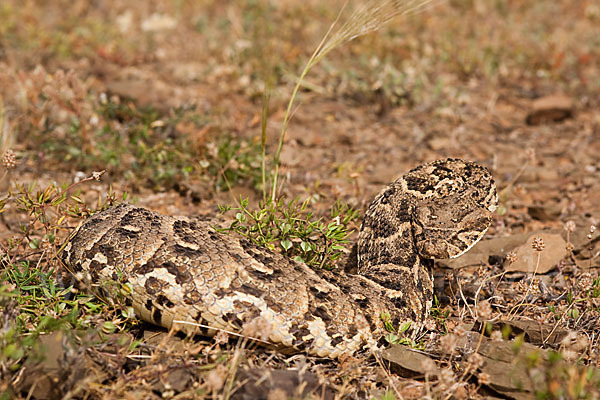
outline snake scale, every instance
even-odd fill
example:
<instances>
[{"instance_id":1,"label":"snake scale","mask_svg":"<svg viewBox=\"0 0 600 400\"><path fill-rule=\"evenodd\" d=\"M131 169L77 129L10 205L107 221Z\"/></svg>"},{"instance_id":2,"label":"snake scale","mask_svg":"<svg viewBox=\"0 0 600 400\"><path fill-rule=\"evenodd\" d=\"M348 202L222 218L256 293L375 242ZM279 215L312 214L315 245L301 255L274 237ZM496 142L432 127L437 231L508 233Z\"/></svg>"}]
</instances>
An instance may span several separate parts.
<instances>
[{"instance_id":1,"label":"snake scale","mask_svg":"<svg viewBox=\"0 0 600 400\"><path fill-rule=\"evenodd\" d=\"M239 235L218 233L209 221L196 218L166 216L132 205L122 204L91 216L80 225L67 244L61 256L63 261L80 281L97 284L107 280L125 283L131 290L125 301L132 306L138 318L160 326L188 330L196 323L211 328L200 333L211 334L220 329L263 339L278 346L322 357L334 358L374 345L384 332L383 314L387 314L394 326L411 321L411 329L419 330L426 320L433 299L432 266L430 259L456 257L464 253L483 236L491 222L497 203L496 187L490 173L478 164L457 159L447 159L421 165L385 187L375 198L366 212L358 238L358 274L352 275L336 271L316 270L253 243Z\"/></svg>"}]
</instances>

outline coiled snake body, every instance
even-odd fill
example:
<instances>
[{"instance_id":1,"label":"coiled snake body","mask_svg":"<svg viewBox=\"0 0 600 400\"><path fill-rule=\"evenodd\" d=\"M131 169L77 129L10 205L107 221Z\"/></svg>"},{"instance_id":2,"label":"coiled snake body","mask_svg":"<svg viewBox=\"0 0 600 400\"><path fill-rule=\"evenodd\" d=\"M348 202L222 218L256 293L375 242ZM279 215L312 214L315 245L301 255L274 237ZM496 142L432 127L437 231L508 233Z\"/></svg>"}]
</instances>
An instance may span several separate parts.
<instances>
[{"instance_id":1,"label":"coiled snake body","mask_svg":"<svg viewBox=\"0 0 600 400\"><path fill-rule=\"evenodd\" d=\"M316 270L261 247L240 236L217 233L210 223L199 219L161 215L142 208L123 204L99 213L85 220L67 245L61 257L80 280L97 283L106 280L126 282L132 291L126 297L140 319L168 328L191 329L187 322L262 338L272 343L323 357L337 357L345 353L353 353L365 345L373 345L383 332L382 314L388 314L394 326L411 320L412 329L419 329L426 319L432 302L433 288L429 259L455 257L465 252L483 236L489 225L497 203L495 184L488 171L477 164L456 159L447 159L419 166L384 188L376 197L366 212L358 240L358 275L349 275L335 271Z\"/></svg>"}]
</instances>

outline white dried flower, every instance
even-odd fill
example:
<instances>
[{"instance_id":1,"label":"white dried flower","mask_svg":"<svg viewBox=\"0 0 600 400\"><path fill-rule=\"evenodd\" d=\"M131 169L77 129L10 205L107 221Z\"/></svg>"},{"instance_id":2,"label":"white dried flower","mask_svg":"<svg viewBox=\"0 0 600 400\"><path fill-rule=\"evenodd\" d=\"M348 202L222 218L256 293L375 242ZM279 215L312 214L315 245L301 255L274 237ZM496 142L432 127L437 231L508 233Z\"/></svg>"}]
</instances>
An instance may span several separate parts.
<instances>
[{"instance_id":1,"label":"white dried flower","mask_svg":"<svg viewBox=\"0 0 600 400\"><path fill-rule=\"evenodd\" d=\"M478 380L481 385L488 385L490 382L490 378L489 374L485 373L486 372L482 372L478 374Z\"/></svg>"},{"instance_id":2,"label":"white dried flower","mask_svg":"<svg viewBox=\"0 0 600 400\"><path fill-rule=\"evenodd\" d=\"M472 370L476 370L480 368L483 364L484 361L482 356L478 353L474 353L469 356L467 361L469 366Z\"/></svg>"},{"instance_id":3,"label":"white dried flower","mask_svg":"<svg viewBox=\"0 0 600 400\"><path fill-rule=\"evenodd\" d=\"M564 226L565 231L569 232L569 233L573 232L576 228L576 225L574 221L570 220L571 221L567 221Z\"/></svg>"},{"instance_id":4,"label":"white dried flower","mask_svg":"<svg viewBox=\"0 0 600 400\"><path fill-rule=\"evenodd\" d=\"M487 320L491 319L492 315L492 310L491 305L488 300L483 300L477 304L476 310L478 316L486 320Z\"/></svg>"},{"instance_id":5,"label":"white dried flower","mask_svg":"<svg viewBox=\"0 0 600 400\"><path fill-rule=\"evenodd\" d=\"M216 392L220 390L223 386L227 375L227 369L224 365L219 365L212 369L206 376L205 381L207 385L211 390L211 391Z\"/></svg>"},{"instance_id":6,"label":"white dried flower","mask_svg":"<svg viewBox=\"0 0 600 400\"><path fill-rule=\"evenodd\" d=\"M453 371L449 368L445 368L441 370L440 374L440 378L442 382L448 385L452 385L455 381L455 375Z\"/></svg>"},{"instance_id":7,"label":"white dried flower","mask_svg":"<svg viewBox=\"0 0 600 400\"><path fill-rule=\"evenodd\" d=\"M570 242L568 242L566 246L566 250L569 252L573 252L574 250L574 245Z\"/></svg>"},{"instance_id":8,"label":"white dried flower","mask_svg":"<svg viewBox=\"0 0 600 400\"><path fill-rule=\"evenodd\" d=\"M7 169L11 169L16 167L17 164L16 155L14 151L10 149L7 149L2 156L1 161L2 165Z\"/></svg>"},{"instance_id":9,"label":"white dried flower","mask_svg":"<svg viewBox=\"0 0 600 400\"><path fill-rule=\"evenodd\" d=\"M97 180L95 181L100 181L100 178L105 171L103 170L101 171L94 171L92 174L93 179Z\"/></svg>"},{"instance_id":10,"label":"white dried flower","mask_svg":"<svg viewBox=\"0 0 600 400\"><path fill-rule=\"evenodd\" d=\"M454 353L455 350L457 345L458 339L456 335L452 334L448 334L444 336L440 339L440 341L441 345L446 352L450 354Z\"/></svg>"},{"instance_id":11,"label":"white dried flower","mask_svg":"<svg viewBox=\"0 0 600 400\"><path fill-rule=\"evenodd\" d=\"M545 243L542 237L535 237L533 240L531 245L534 250L539 252L543 251L545 247Z\"/></svg>"},{"instance_id":12,"label":"white dried flower","mask_svg":"<svg viewBox=\"0 0 600 400\"><path fill-rule=\"evenodd\" d=\"M503 336L501 331L499 330L494 330L491 334L490 336L493 341L501 341L503 340Z\"/></svg>"},{"instance_id":13,"label":"white dried flower","mask_svg":"<svg viewBox=\"0 0 600 400\"><path fill-rule=\"evenodd\" d=\"M438 369L436 364L434 360L428 358L422 361L422 367L425 373L430 375L434 375L437 374Z\"/></svg>"},{"instance_id":14,"label":"white dried flower","mask_svg":"<svg viewBox=\"0 0 600 400\"><path fill-rule=\"evenodd\" d=\"M229 336L225 331L219 330L214 337L214 340L217 345L222 345L228 343L229 339Z\"/></svg>"},{"instance_id":15,"label":"white dried flower","mask_svg":"<svg viewBox=\"0 0 600 400\"><path fill-rule=\"evenodd\" d=\"M587 291L591 289L592 289L594 282L592 275L588 272L589 273L584 273L579 276L579 279L577 279L577 284L582 291Z\"/></svg>"},{"instance_id":16,"label":"white dried flower","mask_svg":"<svg viewBox=\"0 0 600 400\"><path fill-rule=\"evenodd\" d=\"M517 261L517 255L515 251L512 251L507 254L506 258L509 264L511 264Z\"/></svg>"}]
</instances>

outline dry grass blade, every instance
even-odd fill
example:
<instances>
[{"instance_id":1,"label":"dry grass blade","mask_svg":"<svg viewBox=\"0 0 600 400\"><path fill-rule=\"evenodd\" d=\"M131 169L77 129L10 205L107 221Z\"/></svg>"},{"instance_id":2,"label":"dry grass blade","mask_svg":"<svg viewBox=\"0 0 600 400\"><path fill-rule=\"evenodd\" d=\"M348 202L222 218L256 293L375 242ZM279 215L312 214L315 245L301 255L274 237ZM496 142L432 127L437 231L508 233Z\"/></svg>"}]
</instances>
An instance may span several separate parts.
<instances>
[{"instance_id":1,"label":"dry grass blade","mask_svg":"<svg viewBox=\"0 0 600 400\"><path fill-rule=\"evenodd\" d=\"M15 141L15 136L14 131L11 127L9 123L8 113L4 104L2 96L0 94L0 156L6 152L14 147Z\"/></svg>"},{"instance_id":2,"label":"dry grass blade","mask_svg":"<svg viewBox=\"0 0 600 400\"><path fill-rule=\"evenodd\" d=\"M434 0L370 0L358 8L340 28L328 38L318 50L312 64L315 64L322 57L335 48L362 35L376 31L396 17L402 15L417 12L434 3Z\"/></svg>"},{"instance_id":3,"label":"dry grass blade","mask_svg":"<svg viewBox=\"0 0 600 400\"><path fill-rule=\"evenodd\" d=\"M275 201L277 194L278 176L279 172L280 156L293 104L298 91L305 77L313 66L317 64L326 54L337 47L362 35L378 30L397 16L417 12L442 0L369 0L353 12L345 23L336 31L333 30L338 23L349 1L347 1L308 61L300 75L290 98L283 121L277 150L275 156L272 187L271 200Z\"/></svg>"},{"instance_id":4,"label":"dry grass blade","mask_svg":"<svg viewBox=\"0 0 600 400\"><path fill-rule=\"evenodd\" d=\"M10 126L3 100L0 94L0 172L0 184L4 181L8 174L8 170L16 166L15 159L15 154L12 148L14 144L14 136L13 131ZM0 213L3 208L0 202ZM0 189L2 191L2 185L0 185Z\"/></svg>"}]
</instances>

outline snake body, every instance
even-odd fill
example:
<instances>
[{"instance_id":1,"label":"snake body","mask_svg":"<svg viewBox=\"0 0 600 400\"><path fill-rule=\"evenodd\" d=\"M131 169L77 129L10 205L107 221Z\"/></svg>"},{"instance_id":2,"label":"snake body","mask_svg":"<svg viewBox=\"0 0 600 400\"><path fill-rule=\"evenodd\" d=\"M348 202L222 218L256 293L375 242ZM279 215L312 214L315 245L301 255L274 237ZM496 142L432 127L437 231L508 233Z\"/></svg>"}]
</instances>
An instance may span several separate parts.
<instances>
[{"instance_id":1,"label":"snake body","mask_svg":"<svg viewBox=\"0 0 600 400\"><path fill-rule=\"evenodd\" d=\"M123 204L98 213L85 220L67 244L60 257L80 281L96 283L118 281L130 290L124 298L133 308L138 318L163 327L189 330L200 325L200 333L211 334L220 329L262 339L273 344L318 356L335 358L374 344L384 331L383 314L395 326L410 321L413 329L419 329L427 318L433 295L431 263L428 259L456 257L468 250L483 236L489 225L497 203L495 184L489 172L478 164L456 159L448 159L420 165L384 188L375 198L366 212L358 239L358 275L314 269L255 244L240 235L218 233L209 221L196 218L166 216L135 206Z\"/></svg>"}]
</instances>

